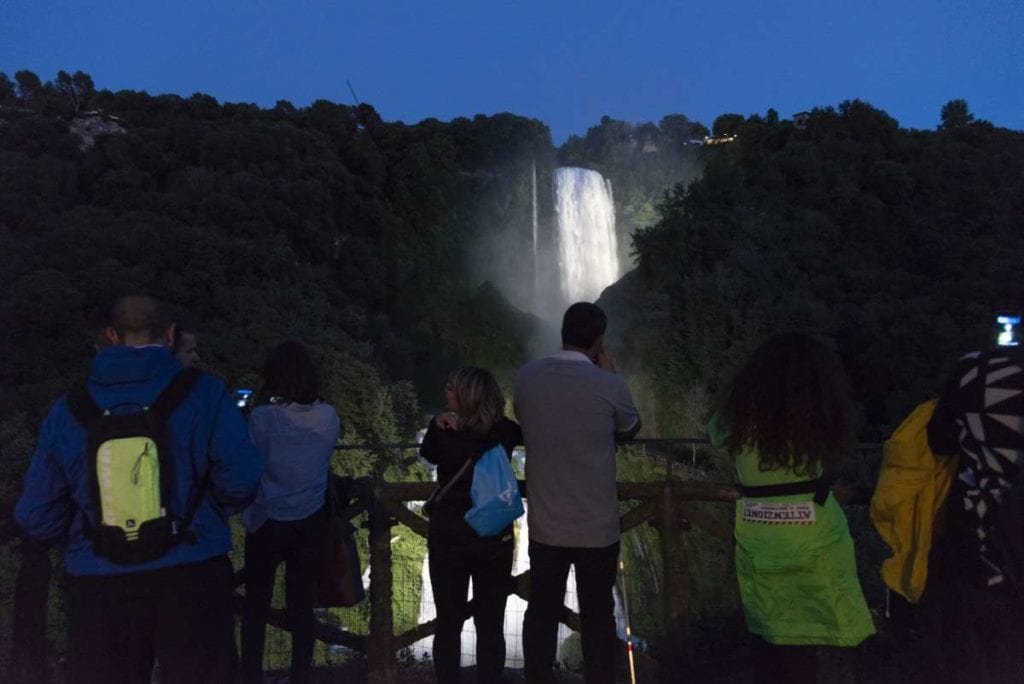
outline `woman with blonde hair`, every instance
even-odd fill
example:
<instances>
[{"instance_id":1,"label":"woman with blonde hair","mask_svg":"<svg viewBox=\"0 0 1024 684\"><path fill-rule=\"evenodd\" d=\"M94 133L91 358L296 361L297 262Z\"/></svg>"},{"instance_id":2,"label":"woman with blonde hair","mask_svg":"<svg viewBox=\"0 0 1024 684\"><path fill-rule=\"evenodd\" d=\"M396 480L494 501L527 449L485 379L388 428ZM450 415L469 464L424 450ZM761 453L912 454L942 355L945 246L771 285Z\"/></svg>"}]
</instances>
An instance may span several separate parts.
<instances>
[{"instance_id":1,"label":"woman with blonde hair","mask_svg":"<svg viewBox=\"0 0 1024 684\"><path fill-rule=\"evenodd\" d=\"M467 613L469 581L472 577L474 611L473 615L477 634L477 683L501 682L505 656L503 628L505 607L512 567L514 542L511 524L496 536L482 538L464 521L464 515L473 505L470 493L474 463L487 451L500 443L509 459L515 447L523 442L519 425L504 416L504 398L493 374L480 368L463 367L449 375L445 388L447 411L438 415L431 421L420 448L421 457L437 466L438 491L428 504L430 519L428 539L429 569L437 615L433 652L434 667L439 683L459 682L462 626Z\"/></svg>"}]
</instances>

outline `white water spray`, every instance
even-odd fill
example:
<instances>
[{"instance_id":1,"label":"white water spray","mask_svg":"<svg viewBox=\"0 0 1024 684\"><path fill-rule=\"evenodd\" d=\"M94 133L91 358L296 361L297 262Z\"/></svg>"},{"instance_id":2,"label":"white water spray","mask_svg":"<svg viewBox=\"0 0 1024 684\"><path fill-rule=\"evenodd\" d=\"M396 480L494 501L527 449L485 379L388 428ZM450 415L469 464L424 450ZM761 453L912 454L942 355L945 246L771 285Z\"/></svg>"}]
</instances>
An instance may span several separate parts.
<instances>
[{"instance_id":1,"label":"white water spray","mask_svg":"<svg viewBox=\"0 0 1024 684\"><path fill-rule=\"evenodd\" d=\"M534 263L534 270L537 271L538 243L538 217L537 194L537 180L536 163L534 159L532 166L532 185L531 189L532 207L532 247Z\"/></svg>"},{"instance_id":2,"label":"white water spray","mask_svg":"<svg viewBox=\"0 0 1024 684\"><path fill-rule=\"evenodd\" d=\"M503 633L505 637L506 651L505 668L522 669L524 665L522 626L527 603L514 592L507 599L504 618ZM530 568L528 548L529 531L526 513L514 522L516 542L512 571L513 577L522 573ZM429 572L429 558L425 557L421 569L422 586L417 620L421 624L436 618L436 609ZM461 635L461 667L467 667L475 664L476 638L475 624L471 618L464 623ZM615 620L618 636L625 639L627 624L618 586L613 591ZM567 578L564 602L569 609L578 613L579 609L575 577L575 568L571 568ZM432 658L433 636L428 636L414 643L411 648L412 655L418 660L428 660ZM560 622L557 635L558 651L556 658L560 663L565 659L562 647L573 633L571 629ZM517 472L522 473L525 467L525 453L518 448L513 455ZM473 597L473 586L470 582L469 599ZM523 504L528 509L529 503L527 499Z\"/></svg>"},{"instance_id":3,"label":"white water spray","mask_svg":"<svg viewBox=\"0 0 1024 684\"><path fill-rule=\"evenodd\" d=\"M567 302L594 301L605 287L613 283L619 276L619 269L615 228L615 214L611 183L594 170L564 166L555 170L558 260L561 289Z\"/></svg>"},{"instance_id":4,"label":"white water spray","mask_svg":"<svg viewBox=\"0 0 1024 684\"><path fill-rule=\"evenodd\" d=\"M532 206L532 239L533 273L533 297L536 298L539 291L539 272L538 249L538 216L537 193L537 183L536 162L534 159L531 166L532 176L532 184L531 188Z\"/></svg>"}]
</instances>

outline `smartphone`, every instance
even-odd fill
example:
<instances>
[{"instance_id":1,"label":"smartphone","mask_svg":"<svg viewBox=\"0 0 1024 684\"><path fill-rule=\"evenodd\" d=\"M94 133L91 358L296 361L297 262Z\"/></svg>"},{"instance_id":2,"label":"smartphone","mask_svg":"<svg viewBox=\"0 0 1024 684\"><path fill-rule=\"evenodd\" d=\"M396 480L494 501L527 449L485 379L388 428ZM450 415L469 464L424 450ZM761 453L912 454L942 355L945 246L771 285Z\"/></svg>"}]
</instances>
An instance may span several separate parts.
<instances>
[{"instance_id":1,"label":"smartphone","mask_svg":"<svg viewBox=\"0 0 1024 684\"><path fill-rule=\"evenodd\" d=\"M998 346L1005 347L1015 347L1020 345L1021 322L1021 318L1020 314L1001 314L996 317L996 342Z\"/></svg>"},{"instance_id":2,"label":"smartphone","mask_svg":"<svg viewBox=\"0 0 1024 684\"><path fill-rule=\"evenodd\" d=\"M247 408L252 400L253 396L253 389L237 389L234 394L234 398L237 406L242 409Z\"/></svg>"}]
</instances>

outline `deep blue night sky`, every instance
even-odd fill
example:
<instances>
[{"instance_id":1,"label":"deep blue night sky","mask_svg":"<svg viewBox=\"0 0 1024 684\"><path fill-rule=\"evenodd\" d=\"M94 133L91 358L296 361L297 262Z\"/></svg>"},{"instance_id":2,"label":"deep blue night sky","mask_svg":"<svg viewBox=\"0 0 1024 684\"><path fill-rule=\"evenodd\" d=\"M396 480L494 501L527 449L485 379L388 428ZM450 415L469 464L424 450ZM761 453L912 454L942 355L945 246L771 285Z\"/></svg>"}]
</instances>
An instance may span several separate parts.
<instances>
[{"instance_id":1,"label":"deep blue night sky","mask_svg":"<svg viewBox=\"0 0 1024 684\"><path fill-rule=\"evenodd\" d=\"M347 78L361 100L373 105L386 120L414 121L507 111L540 119L550 125L556 143L597 123L603 114L630 121L657 121L666 113L683 113L708 125L721 112L762 113L773 107L784 117L801 110L858 97L886 111L906 127L934 128L943 102L964 97L975 116L1009 128L1024 130L1024 4L1021 0L792 2L733 0L729 3L592 1L330 2L323 0L0 0L0 72L30 69L47 81L60 69L87 71L100 88L145 90L153 94L207 92L222 101L243 101L271 107L280 98L302 106L320 98L351 104Z\"/></svg>"}]
</instances>

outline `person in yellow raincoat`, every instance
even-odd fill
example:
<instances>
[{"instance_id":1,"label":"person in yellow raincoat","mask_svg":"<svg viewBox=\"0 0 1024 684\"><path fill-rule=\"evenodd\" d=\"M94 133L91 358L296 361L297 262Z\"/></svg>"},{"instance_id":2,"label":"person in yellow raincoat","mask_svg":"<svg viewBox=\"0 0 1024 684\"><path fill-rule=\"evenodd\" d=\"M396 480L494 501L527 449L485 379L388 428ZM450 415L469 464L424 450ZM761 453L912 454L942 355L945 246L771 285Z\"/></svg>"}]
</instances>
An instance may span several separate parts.
<instances>
[{"instance_id":1,"label":"person in yellow raincoat","mask_svg":"<svg viewBox=\"0 0 1024 684\"><path fill-rule=\"evenodd\" d=\"M755 657L755 682L816 682L817 672L816 645L853 647L875 632L857 577L853 546L845 516L822 474L842 458L852 443L851 409L846 374L837 356L823 343L808 335L790 332L765 341L733 379L709 428L712 442L725 447L734 460L743 498L736 503L735 532L737 577L748 630L761 639Z\"/></svg>"}]
</instances>

